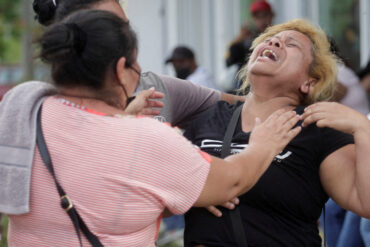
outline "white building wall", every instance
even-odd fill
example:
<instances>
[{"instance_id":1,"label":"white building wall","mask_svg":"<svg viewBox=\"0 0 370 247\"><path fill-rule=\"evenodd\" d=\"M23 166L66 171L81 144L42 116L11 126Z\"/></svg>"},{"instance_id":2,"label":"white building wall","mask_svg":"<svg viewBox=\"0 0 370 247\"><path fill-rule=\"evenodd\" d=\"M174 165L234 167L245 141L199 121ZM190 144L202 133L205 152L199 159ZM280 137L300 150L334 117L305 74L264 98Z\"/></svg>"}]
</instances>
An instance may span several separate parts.
<instances>
[{"instance_id":1,"label":"white building wall","mask_svg":"<svg viewBox=\"0 0 370 247\"><path fill-rule=\"evenodd\" d=\"M159 73L175 75L171 66L167 66L163 63L175 46L182 44L191 47L196 53L199 64L205 67L214 74L218 81L225 70L224 58L228 44L239 31L240 25L240 5L241 0L123 0L124 7L132 25L139 35L139 61L144 71L152 71ZM274 23L281 23L294 18L306 18L317 24L320 20L325 22L324 18L328 18L328 15L320 16L319 10L325 14L325 1L315 0L269 0L275 12ZM361 62L362 66L367 62L370 56L370 0L360 0L360 8Z\"/></svg>"},{"instance_id":2,"label":"white building wall","mask_svg":"<svg viewBox=\"0 0 370 247\"><path fill-rule=\"evenodd\" d=\"M370 59L370 1L368 0L360 0L360 36L361 62L361 67L364 67Z\"/></svg>"},{"instance_id":3,"label":"white building wall","mask_svg":"<svg viewBox=\"0 0 370 247\"><path fill-rule=\"evenodd\" d=\"M139 43L139 53L138 60L144 72L148 70L158 72L162 72L164 68L163 63L163 42L168 39L163 35L166 35L162 22L163 17L162 0L126 0L125 3L126 13L134 30L137 32Z\"/></svg>"},{"instance_id":4,"label":"white building wall","mask_svg":"<svg viewBox=\"0 0 370 247\"><path fill-rule=\"evenodd\" d=\"M304 0L270 0L269 3L271 3L273 9L275 13L274 23L282 23L290 20L296 18L302 18L303 16L302 9L301 7Z\"/></svg>"},{"instance_id":5,"label":"white building wall","mask_svg":"<svg viewBox=\"0 0 370 247\"><path fill-rule=\"evenodd\" d=\"M240 23L240 0L125 0L124 7L131 24L138 35L139 41L139 62L142 67L143 71L152 71L158 73L169 74L174 75L172 66L163 64L171 52L174 47L178 45L186 45L193 49L197 57L198 64L203 66L214 74L217 81L225 69L225 55L228 44L239 31Z\"/></svg>"}]
</instances>

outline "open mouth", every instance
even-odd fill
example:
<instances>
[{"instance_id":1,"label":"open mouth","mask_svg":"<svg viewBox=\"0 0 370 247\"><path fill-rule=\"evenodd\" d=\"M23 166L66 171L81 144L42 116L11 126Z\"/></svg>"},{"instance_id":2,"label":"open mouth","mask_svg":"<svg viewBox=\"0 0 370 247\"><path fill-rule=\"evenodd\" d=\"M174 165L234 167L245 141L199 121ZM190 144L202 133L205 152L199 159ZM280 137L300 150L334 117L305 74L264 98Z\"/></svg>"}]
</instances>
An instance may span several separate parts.
<instances>
[{"instance_id":1,"label":"open mouth","mask_svg":"<svg viewBox=\"0 0 370 247\"><path fill-rule=\"evenodd\" d=\"M274 61L277 61L278 60L277 55L274 53L275 52L269 49L265 49L265 51L264 49L260 56L263 57L269 58L270 59Z\"/></svg>"}]
</instances>

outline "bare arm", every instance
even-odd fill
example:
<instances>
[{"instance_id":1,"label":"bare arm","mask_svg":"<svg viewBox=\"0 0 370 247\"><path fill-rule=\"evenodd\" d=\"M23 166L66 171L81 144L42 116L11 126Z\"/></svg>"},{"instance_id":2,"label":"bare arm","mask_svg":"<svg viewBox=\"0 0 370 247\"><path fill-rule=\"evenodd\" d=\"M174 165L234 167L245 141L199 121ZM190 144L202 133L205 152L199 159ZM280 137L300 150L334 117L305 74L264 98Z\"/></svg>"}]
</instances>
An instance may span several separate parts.
<instances>
[{"instance_id":1,"label":"bare arm","mask_svg":"<svg viewBox=\"0 0 370 247\"><path fill-rule=\"evenodd\" d=\"M236 196L244 193L254 186L254 185L269 166L273 159L300 131L300 127L292 128L299 119L295 112L284 112L284 110L279 110L273 114L261 124L257 121L251 135L249 144L241 153L234 155L228 157L224 160L212 156L212 161L210 171L207 178L206 183L200 196L193 206L201 207L211 205L219 205L230 200Z\"/></svg>"},{"instance_id":2,"label":"bare arm","mask_svg":"<svg viewBox=\"0 0 370 247\"><path fill-rule=\"evenodd\" d=\"M245 100L245 96L240 96L231 94L223 93L221 95L221 100L228 102L230 104L234 104L238 101L244 102Z\"/></svg>"},{"instance_id":3,"label":"bare arm","mask_svg":"<svg viewBox=\"0 0 370 247\"><path fill-rule=\"evenodd\" d=\"M354 135L355 144L345 146L329 155L322 163L320 167L320 177L325 190L339 205L364 217L370 218L370 160L369 156L370 152L370 121L362 114L343 105L336 103L322 102L307 107L303 116L304 122L304 126L316 122L318 127L328 127Z\"/></svg>"}]
</instances>

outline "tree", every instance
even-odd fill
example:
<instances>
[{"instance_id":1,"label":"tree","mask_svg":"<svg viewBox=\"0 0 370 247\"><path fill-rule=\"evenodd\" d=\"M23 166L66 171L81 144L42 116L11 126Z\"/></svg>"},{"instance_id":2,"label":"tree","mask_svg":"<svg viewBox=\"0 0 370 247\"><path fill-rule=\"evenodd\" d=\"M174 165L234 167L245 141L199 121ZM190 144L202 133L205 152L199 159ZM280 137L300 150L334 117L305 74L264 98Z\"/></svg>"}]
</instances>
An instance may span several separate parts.
<instances>
[{"instance_id":1,"label":"tree","mask_svg":"<svg viewBox=\"0 0 370 247\"><path fill-rule=\"evenodd\" d=\"M2 13L0 16L0 62L15 62L20 59L20 48L22 28L21 24L20 5L21 0L0 0L0 13Z\"/></svg>"}]
</instances>

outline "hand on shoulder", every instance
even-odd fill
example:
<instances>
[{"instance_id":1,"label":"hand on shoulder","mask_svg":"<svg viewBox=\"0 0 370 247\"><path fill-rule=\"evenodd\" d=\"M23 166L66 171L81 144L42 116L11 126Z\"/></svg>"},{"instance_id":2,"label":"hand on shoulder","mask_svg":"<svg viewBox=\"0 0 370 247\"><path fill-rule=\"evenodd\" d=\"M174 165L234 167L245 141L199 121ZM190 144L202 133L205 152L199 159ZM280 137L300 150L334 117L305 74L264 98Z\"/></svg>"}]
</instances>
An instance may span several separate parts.
<instances>
[{"instance_id":1,"label":"hand on shoulder","mask_svg":"<svg viewBox=\"0 0 370 247\"><path fill-rule=\"evenodd\" d=\"M315 122L318 127L327 127L335 129L349 134L353 134L364 131L369 133L370 129L370 122L367 117L359 112L339 103L333 102L319 102L306 107L302 117L303 122L302 126L305 127Z\"/></svg>"}]
</instances>

